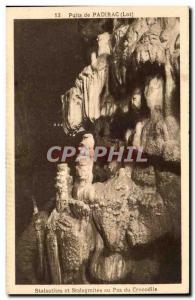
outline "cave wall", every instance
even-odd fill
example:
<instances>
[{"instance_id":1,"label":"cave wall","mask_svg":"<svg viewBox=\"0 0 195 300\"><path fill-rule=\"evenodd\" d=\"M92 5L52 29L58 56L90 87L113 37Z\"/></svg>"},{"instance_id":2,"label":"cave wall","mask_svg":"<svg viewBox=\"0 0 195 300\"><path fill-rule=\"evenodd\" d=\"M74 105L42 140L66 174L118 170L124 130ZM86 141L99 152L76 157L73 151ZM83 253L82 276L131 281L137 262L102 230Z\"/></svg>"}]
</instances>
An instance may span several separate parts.
<instances>
[{"instance_id":1,"label":"cave wall","mask_svg":"<svg viewBox=\"0 0 195 300\"><path fill-rule=\"evenodd\" d=\"M15 156L16 178L16 233L20 234L29 220L32 214L32 202L31 197L32 193L35 195L39 204L45 203L52 194L52 180L54 171L54 166L47 162L46 155L48 148L52 145L59 145L67 143L62 127L53 127L54 123L61 123L61 106L60 95L72 86L77 75L87 63L86 47L86 43L79 32L79 23L74 20L15 20L14 25L14 49L15 103Z\"/></svg>"}]
</instances>

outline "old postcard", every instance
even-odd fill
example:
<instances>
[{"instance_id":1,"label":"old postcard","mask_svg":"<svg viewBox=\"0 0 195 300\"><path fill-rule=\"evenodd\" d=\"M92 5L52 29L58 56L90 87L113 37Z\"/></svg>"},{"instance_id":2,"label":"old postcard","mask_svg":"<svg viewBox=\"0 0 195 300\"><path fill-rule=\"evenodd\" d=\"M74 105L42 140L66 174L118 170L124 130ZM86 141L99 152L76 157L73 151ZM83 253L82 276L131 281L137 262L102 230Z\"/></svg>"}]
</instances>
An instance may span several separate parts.
<instances>
[{"instance_id":1,"label":"old postcard","mask_svg":"<svg viewBox=\"0 0 195 300\"><path fill-rule=\"evenodd\" d=\"M7 294L62 295L185 294L190 293L189 228L189 9L185 7L94 7L7 7Z\"/></svg>"}]
</instances>

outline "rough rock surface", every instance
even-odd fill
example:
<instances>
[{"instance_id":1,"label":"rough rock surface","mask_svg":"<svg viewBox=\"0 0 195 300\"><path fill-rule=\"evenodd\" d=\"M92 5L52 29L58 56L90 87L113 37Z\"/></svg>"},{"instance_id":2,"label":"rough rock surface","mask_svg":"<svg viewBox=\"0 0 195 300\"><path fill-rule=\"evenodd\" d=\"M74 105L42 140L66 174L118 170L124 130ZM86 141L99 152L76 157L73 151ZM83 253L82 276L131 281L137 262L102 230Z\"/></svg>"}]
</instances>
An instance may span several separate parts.
<instances>
[{"instance_id":1,"label":"rough rock surface","mask_svg":"<svg viewBox=\"0 0 195 300\"><path fill-rule=\"evenodd\" d=\"M60 261L61 283L76 283L85 282L85 276L83 268L82 270L83 265L89 257L90 252L93 248L93 241L92 228L88 218L84 218L80 219L74 217L64 212L59 214L53 210L53 214L52 218L55 218L55 234L57 239L58 247L58 251L60 254ZM54 229L54 226L51 228Z\"/></svg>"},{"instance_id":2,"label":"rough rock surface","mask_svg":"<svg viewBox=\"0 0 195 300\"><path fill-rule=\"evenodd\" d=\"M73 182L68 166L64 164L58 165L56 180L56 206L48 217L39 216L43 223L40 230L35 231L37 223L35 219L24 233L18 243L17 250L17 264L24 281L33 283L41 281L45 283L65 284L88 283L153 283L158 281L161 273L166 273L169 269L170 261L164 268L161 251L164 247L169 248L171 241L180 240L181 234L181 203L180 176L178 170L180 163L180 157L179 122L173 116L169 105L174 85L168 85L168 91L164 91L164 83L171 82L170 78L165 82L160 78L153 76L157 86L148 85L146 99L151 114L149 118L137 123L139 130L135 130L136 144L143 147L145 152L149 157L149 163L141 165L134 164L122 167L112 176L103 182L93 183L95 168L91 159L87 160L81 159L75 166L75 177ZM123 107L123 98L115 99L125 87L129 65L133 66L135 71L137 67L148 62L161 65L167 63L166 58L165 44L170 43L170 60L176 74L179 69L178 62L179 58L178 19L170 20L158 18L140 18L127 23L116 22L112 36L106 32L102 35L98 35L99 51L91 53L91 65L84 68L75 81L75 86L62 97L64 130L66 134L74 136L80 130L85 132L80 147L88 146L92 151L94 146L94 139L93 135L84 131L85 122L98 124L98 119L104 116L110 123L116 109ZM43 251L45 255L46 277L41 270L41 280L36 271L37 266L34 262L35 258L39 257L38 266ZM109 146L108 140L110 136L109 125L102 130L101 125L98 131L105 131L98 143ZM25 261L20 252L22 248L27 252ZM170 76L170 70L166 65L165 70L166 76ZM167 104L166 115L163 114L163 104ZM111 50L111 39L115 38L115 44ZM111 88L117 91L116 95L111 92ZM164 94L170 95L165 101ZM41 241L36 237L41 233ZM162 243L169 237L169 242ZM170 41L170 30L173 34ZM153 90L158 91L151 96Z\"/></svg>"}]
</instances>

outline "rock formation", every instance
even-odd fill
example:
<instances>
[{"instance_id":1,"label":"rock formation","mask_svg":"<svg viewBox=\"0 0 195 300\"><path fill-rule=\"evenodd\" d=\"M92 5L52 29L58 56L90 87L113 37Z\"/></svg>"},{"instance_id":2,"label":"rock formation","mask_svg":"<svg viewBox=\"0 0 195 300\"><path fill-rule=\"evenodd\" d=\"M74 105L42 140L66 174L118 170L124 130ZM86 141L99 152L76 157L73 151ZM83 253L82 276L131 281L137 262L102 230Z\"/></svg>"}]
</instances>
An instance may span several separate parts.
<instances>
[{"instance_id":1,"label":"rock formation","mask_svg":"<svg viewBox=\"0 0 195 300\"><path fill-rule=\"evenodd\" d=\"M57 165L56 188L56 206L45 220L43 228L45 239L42 246L47 254L47 278L45 282L56 284L101 283L143 283L168 282L173 279L168 274L169 265L165 259L169 246L169 241L180 243L181 234L180 150L180 138L179 117L174 115L174 108L176 103L177 77L179 73L179 20L175 18L141 18L125 22L118 20L113 21L113 33L104 32L97 35L98 50L91 53L91 65L85 67L76 79L75 84L62 98L63 126L65 133L73 138L80 132L84 132L78 149L87 148L92 155L94 145L117 145L129 143L137 147L142 147L148 159L147 163L118 164L115 172L106 180L94 181L99 165L93 162L93 155L76 157L74 176L70 175L68 164ZM129 96L129 85L133 84L134 77L140 81L140 102L146 101L148 115L139 110L139 117L130 118L129 105L133 98ZM119 130L124 130L124 118L133 125L127 127L126 135L121 133L122 139L112 138L112 125L117 123ZM175 282L180 281L179 263L173 266L176 271ZM33 270L32 283L38 280ZM23 272L28 278L28 268L22 268ZM19 255L17 263L21 266ZM180 252L180 245L175 252ZM32 270L32 262L29 268Z\"/></svg>"}]
</instances>

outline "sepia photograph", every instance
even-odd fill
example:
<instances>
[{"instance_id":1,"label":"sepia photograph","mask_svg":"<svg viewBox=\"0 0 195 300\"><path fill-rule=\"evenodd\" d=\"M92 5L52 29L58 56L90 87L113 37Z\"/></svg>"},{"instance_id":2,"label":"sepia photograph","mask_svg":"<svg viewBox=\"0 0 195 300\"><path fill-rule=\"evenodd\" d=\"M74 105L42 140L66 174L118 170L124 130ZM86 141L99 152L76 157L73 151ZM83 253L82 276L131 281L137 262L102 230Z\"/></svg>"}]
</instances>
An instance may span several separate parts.
<instances>
[{"instance_id":1,"label":"sepia photograph","mask_svg":"<svg viewBox=\"0 0 195 300\"><path fill-rule=\"evenodd\" d=\"M7 270L13 273L7 279L7 290L8 294L152 294L189 294L189 99L189 9L185 7L161 7L163 9L140 7L7 7L7 109L7 155L8 159L7 208Z\"/></svg>"}]
</instances>

